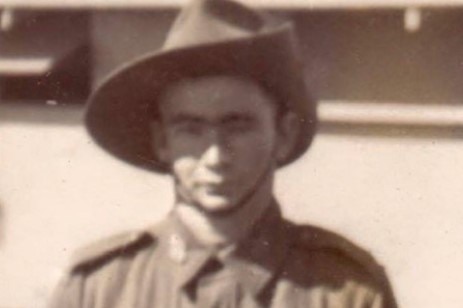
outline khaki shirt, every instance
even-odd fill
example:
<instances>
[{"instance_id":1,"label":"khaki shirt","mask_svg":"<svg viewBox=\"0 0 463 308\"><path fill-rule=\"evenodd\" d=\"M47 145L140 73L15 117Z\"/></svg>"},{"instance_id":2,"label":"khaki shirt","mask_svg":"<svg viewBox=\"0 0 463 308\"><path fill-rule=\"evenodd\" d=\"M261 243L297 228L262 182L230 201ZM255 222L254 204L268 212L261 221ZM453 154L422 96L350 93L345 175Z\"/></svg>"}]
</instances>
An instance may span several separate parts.
<instances>
[{"instance_id":1,"label":"khaki shirt","mask_svg":"<svg viewBox=\"0 0 463 308\"><path fill-rule=\"evenodd\" d=\"M302 307L319 308L397 308L390 287L382 268L367 253L346 240L329 232L310 226L298 226L283 219L277 206L270 209L257 225L246 240L226 254L219 254L198 244L173 213L162 223L146 231L124 234L91 246L80 252L70 269L69 274L57 290L50 307L55 308L186 308L196 307L207 308L259 307L288 308Z\"/></svg>"}]
</instances>

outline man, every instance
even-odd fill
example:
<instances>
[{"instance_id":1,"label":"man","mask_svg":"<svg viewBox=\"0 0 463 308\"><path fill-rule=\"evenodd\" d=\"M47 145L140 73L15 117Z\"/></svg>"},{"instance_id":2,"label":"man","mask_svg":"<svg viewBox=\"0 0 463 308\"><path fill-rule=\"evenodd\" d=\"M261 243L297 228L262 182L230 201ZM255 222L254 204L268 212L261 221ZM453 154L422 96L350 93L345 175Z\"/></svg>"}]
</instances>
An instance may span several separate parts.
<instances>
[{"instance_id":1,"label":"man","mask_svg":"<svg viewBox=\"0 0 463 308\"><path fill-rule=\"evenodd\" d=\"M113 74L97 89L90 99L86 120L90 133L101 146L119 158L143 168L173 175L177 203L170 214L162 223L146 230L108 239L84 249L78 253L67 277L56 292L51 306L68 308L231 307L396 308L388 282L382 270L367 253L338 236L314 227L298 226L283 219L273 192L273 182L276 169L292 162L302 155L310 145L316 125L315 105L308 97L291 25L227 0L197 0L181 11L162 50L135 60Z\"/></svg>"}]
</instances>

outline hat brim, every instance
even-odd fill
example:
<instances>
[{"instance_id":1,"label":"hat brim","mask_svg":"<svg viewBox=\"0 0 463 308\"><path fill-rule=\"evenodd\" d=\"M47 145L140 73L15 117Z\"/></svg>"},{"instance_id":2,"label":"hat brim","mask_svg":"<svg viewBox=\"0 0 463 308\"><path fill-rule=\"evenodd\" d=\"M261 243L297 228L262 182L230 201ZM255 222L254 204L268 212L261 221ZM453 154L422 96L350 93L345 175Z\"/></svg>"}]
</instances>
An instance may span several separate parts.
<instances>
[{"instance_id":1,"label":"hat brim","mask_svg":"<svg viewBox=\"0 0 463 308\"><path fill-rule=\"evenodd\" d=\"M221 74L244 76L260 83L299 116L298 141L281 165L288 164L302 155L311 143L316 125L316 116L315 105L309 96L304 83L301 63L294 47L290 26L286 25L277 29L249 37L174 50L154 52L143 56L128 63L108 76L89 98L85 118L86 126L90 134L99 145L112 154L129 163L142 168L162 173L169 172L169 166L158 159L152 145L150 123L153 119L150 111L162 92L170 83L186 78Z\"/></svg>"}]
</instances>

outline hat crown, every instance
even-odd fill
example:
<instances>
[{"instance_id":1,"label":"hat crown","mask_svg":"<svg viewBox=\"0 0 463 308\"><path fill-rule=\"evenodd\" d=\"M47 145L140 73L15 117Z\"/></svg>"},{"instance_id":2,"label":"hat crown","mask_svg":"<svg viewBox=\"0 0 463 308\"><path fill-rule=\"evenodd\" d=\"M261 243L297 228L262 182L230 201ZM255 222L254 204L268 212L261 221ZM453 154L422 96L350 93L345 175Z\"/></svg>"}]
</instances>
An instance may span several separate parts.
<instances>
[{"instance_id":1,"label":"hat crown","mask_svg":"<svg viewBox=\"0 0 463 308\"><path fill-rule=\"evenodd\" d=\"M227 0L194 0L190 5L183 9L175 21L162 48L164 51L215 43L248 37L265 30L270 22L268 17L245 6L239 3Z\"/></svg>"}]
</instances>

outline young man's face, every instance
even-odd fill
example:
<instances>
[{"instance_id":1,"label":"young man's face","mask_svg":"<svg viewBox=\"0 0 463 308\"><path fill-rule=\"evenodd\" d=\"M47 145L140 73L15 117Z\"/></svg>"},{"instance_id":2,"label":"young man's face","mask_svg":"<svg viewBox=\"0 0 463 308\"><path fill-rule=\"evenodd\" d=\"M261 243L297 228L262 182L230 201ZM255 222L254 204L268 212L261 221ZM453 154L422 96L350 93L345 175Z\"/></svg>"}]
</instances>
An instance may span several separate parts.
<instances>
[{"instance_id":1,"label":"young man's face","mask_svg":"<svg viewBox=\"0 0 463 308\"><path fill-rule=\"evenodd\" d=\"M222 76L187 80L170 88L160 101L160 111L161 125L155 134L155 142L159 156L169 163L181 198L194 204L209 214L228 212L240 206L241 201L259 187L261 181L273 173L276 163L281 136L278 131L276 121L276 106L271 97L250 81Z\"/></svg>"}]
</instances>

